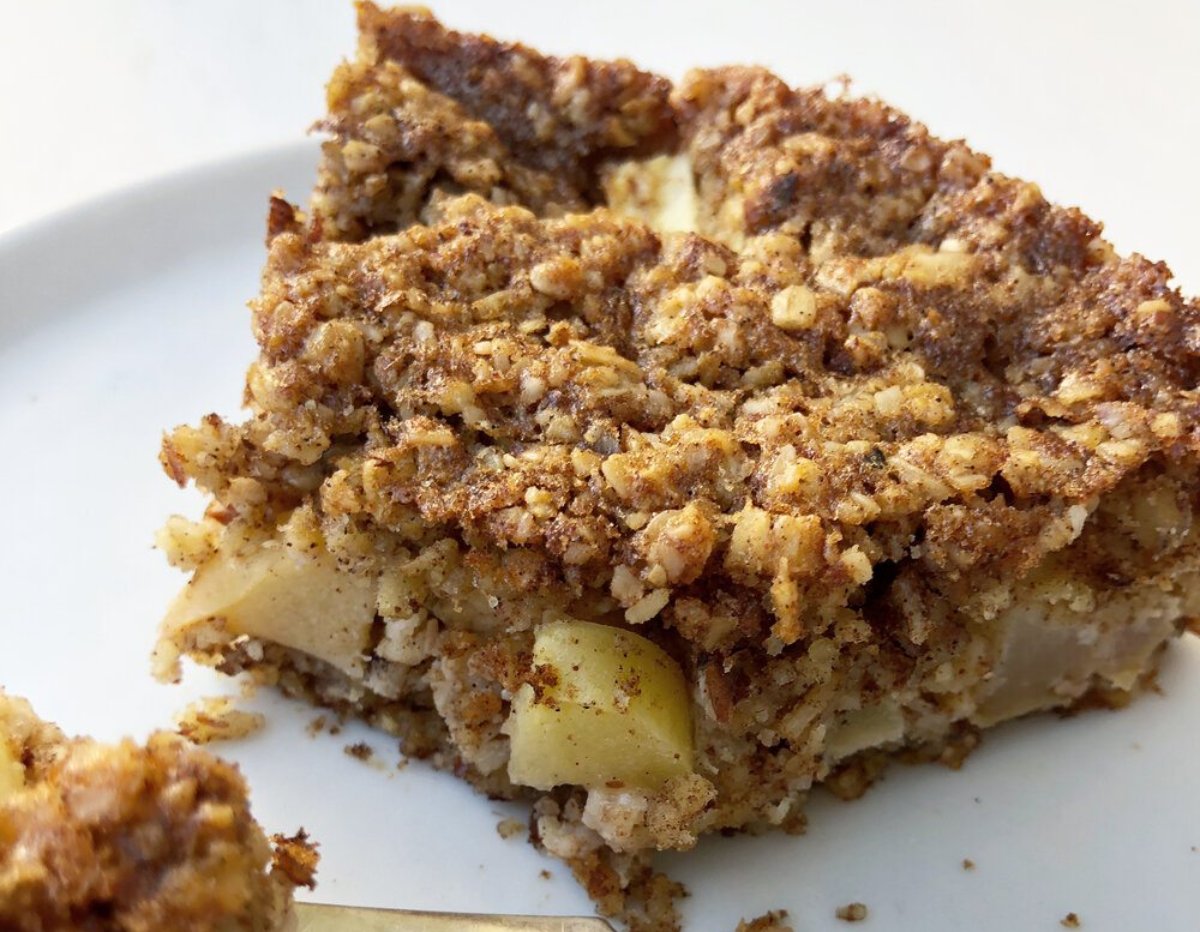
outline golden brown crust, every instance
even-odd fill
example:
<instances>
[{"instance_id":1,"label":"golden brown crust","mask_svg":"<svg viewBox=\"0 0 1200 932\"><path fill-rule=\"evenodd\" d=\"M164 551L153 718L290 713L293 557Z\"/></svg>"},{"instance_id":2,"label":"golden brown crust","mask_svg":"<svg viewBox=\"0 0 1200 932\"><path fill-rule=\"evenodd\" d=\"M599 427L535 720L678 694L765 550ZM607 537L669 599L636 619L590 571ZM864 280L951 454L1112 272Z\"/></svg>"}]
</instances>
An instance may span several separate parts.
<instances>
[{"instance_id":1,"label":"golden brown crust","mask_svg":"<svg viewBox=\"0 0 1200 932\"><path fill-rule=\"evenodd\" d=\"M288 913L292 886L311 883L316 856L301 835L273 849L249 813L245 783L235 768L199 751L177 736L159 733L141 747L128 740L108 747L86 739L70 739L36 720L27 704L0 694L0 712L7 729L0 740L16 740L27 766L24 788L0 800L0 927L17 930L89 929L134 932L168 929L271 931L281 927ZM288 862L272 871L272 857ZM15 719L30 727L12 728Z\"/></svg>"},{"instance_id":2,"label":"golden brown crust","mask_svg":"<svg viewBox=\"0 0 1200 932\"><path fill-rule=\"evenodd\" d=\"M581 193L589 193L595 182L590 173L604 158L629 156L671 144L676 129L669 101L670 83L664 79L640 70L627 61L594 61L576 55L566 59L547 56L522 45L448 30L428 14L407 10L381 10L368 1L358 4L361 45L409 70L422 84L462 105L471 115L491 127L502 142L526 164L565 180Z\"/></svg>"},{"instance_id":3,"label":"golden brown crust","mask_svg":"<svg viewBox=\"0 0 1200 932\"><path fill-rule=\"evenodd\" d=\"M944 594L1018 576L1073 537L1071 508L1084 507L1146 468L1183 507L1193 493L1186 468L1197 446L1192 354L1177 334L1197 320L1197 309L1165 288L1165 271L1136 258L1044 275L1019 289L1000 256L920 251L881 260L835 259L789 285L803 270L774 254L779 243L754 241L736 258L690 237L661 244L646 228L601 213L550 220L468 199L446 204L443 221L357 245L312 243L296 233L276 237L254 320L264 356L251 372L248 391L258 415L242 428L223 424L175 435L166 454L222 498L235 478L256 483L277 508L291 507L304 493L282 477L290 462L323 477L321 510L401 535L418 519L423 534L456 535L470 547L522 555L543 579L562 579L574 597L598 590L629 608L652 588L669 588L668 624L707 650L775 637L785 645L821 633L860 596L880 562L902 577L914 573ZM697 602L712 609L748 590L762 592L769 617L722 632L689 617ZM816 295L818 324L799 334L772 325L769 309L799 287ZM1151 304L1177 322L1161 336L1135 324ZM1078 337L1100 306L1108 306L1112 336ZM845 295L820 283L842 273L869 280ZM1152 566L1131 550L1124 573L1136 575ZM697 248L714 255L705 274L691 270ZM902 349L885 341L895 327L906 333Z\"/></svg>"},{"instance_id":4,"label":"golden brown crust","mask_svg":"<svg viewBox=\"0 0 1200 932\"><path fill-rule=\"evenodd\" d=\"M623 61L597 62L577 57L562 59L545 56L527 47L447 30L428 14L413 10L383 11L365 1L358 5L361 39L359 60L339 66L328 88L329 117L320 125L335 137L326 144L314 205L320 235L326 239L355 240L417 222L433 190L471 191L501 203L521 203L541 214L586 209L598 196L597 170L606 158L631 155L665 144L675 133L668 83Z\"/></svg>"}]
</instances>

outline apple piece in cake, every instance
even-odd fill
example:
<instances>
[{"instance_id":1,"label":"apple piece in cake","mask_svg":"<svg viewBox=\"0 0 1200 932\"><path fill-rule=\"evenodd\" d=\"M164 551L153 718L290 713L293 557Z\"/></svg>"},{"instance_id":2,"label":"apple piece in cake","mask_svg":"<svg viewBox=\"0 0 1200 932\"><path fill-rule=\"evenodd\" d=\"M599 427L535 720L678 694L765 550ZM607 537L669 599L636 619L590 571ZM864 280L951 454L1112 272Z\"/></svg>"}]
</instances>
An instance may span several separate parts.
<instances>
[{"instance_id":1,"label":"apple piece in cake","mask_svg":"<svg viewBox=\"0 0 1200 932\"><path fill-rule=\"evenodd\" d=\"M294 887L312 885L317 853L304 836L267 838L249 812L246 785L236 769L170 733L157 733L142 747L128 740L110 746L85 738L68 739L58 728L38 719L27 702L0 692L0 928L18 930L107 930L174 929L264 932L288 928Z\"/></svg>"},{"instance_id":2,"label":"apple piece in cake","mask_svg":"<svg viewBox=\"0 0 1200 932\"><path fill-rule=\"evenodd\" d=\"M664 881L645 868L648 851L691 846L702 832L769 826L800 830L805 796L817 783L853 793L880 758L906 748L953 758L985 727L1030 712L1099 700L1118 704L1152 676L1161 647L1200 613L1199 436L1200 308L1173 289L1165 265L1116 254L1085 215L1047 203L1036 186L991 171L987 158L875 101L791 88L761 68L697 70L675 85L623 63L565 59L445 29L425 13L360 7L360 53L331 79L326 141L310 215L273 200L268 258L252 322L261 351L246 377L247 420L209 418L167 436L161 457L169 475L212 496L201 522L171 519L161 541L173 561L194 575L166 617L157 652L160 675L173 676L181 656L262 677L299 696L365 717L492 794L533 798L541 845L567 860L608 913L640 908L664 920Z\"/></svg>"}]
</instances>

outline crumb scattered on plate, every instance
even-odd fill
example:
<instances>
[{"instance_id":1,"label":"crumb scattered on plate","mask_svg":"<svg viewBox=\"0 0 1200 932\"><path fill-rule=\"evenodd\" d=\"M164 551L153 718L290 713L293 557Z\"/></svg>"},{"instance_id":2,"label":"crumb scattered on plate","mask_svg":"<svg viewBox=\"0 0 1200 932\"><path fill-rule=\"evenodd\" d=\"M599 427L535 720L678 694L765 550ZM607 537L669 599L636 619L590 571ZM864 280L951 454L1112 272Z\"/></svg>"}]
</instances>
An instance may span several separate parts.
<instances>
[{"instance_id":1,"label":"crumb scattered on plate","mask_svg":"<svg viewBox=\"0 0 1200 932\"><path fill-rule=\"evenodd\" d=\"M273 834L271 840L274 846L274 865L280 870L297 886L304 886L311 890L315 888L315 876L318 860L317 843L310 840L306 831L301 827L295 835Z\"/></svg>"},{"instance_id":2,"label":"crumb scattered on plate","mask_svg":"<svg viewBox=\"0 0 1200 932\"><path fill-rule=\"evenodd\" d=\"M345 746L344 751L347 755L364 762L368 762L374 757L374 751L371 746L364 742L358 742Z\"/></svg>"},{"instance_id":3,"label":"crumb scattered on plate","mask_svg":"<svg viewBox=\"0 0 1200 932\"><path fill-rule=\"evenodd\" d=\"M194 744L202 745L218 741L237 740L248 736L260 730L266 724L263 714L236 709L230 696L201 698L189 704L176 717L179 734Z\"/></svg>"},{"instance_id":4,"label":"crumb scattered on plate","mask_svg":"<svg viewBox=\"0 0 1200 932\"><path fill-rule=\"evenodd\" d=\"M509 839L517 836L525 832L527 828L525 823L516 819L506 818L497 823L497 831L500 836L505 839Z\"/></svg>"},{"instance_id":5,"label":"crumb scattered on plate","mask_svg":"<svg viewBox=\"0 0 1200 932\"><path fill-rule=\"evenodd\" d=\"M835 915L839 919L849 922L857 922L865 920L868 915L868 909L866 905L860 902L854 902L837 908Z\"/></svg>"},{"instance_id":6,"label":"crumb scattered on plate","mask_svg":"<svg viewBox=\"0 0 1200 932\"><path fill-rule=\"evenodd\" d=\"M311 737L315 737L320 734L327 733L332 736L336 736L340 734L342 729L342 725L340 719L336 719L332 720L324 714L319 714L306 725L306 731Z\"/></svg>"},{"instance_id":7,"label":"crumb scattered on plate","mask_svg":"<svg viewBox=\"0 0 1200 932\"><path fill-rule=\"evenodd\" d=\"M969 871L973 871L976 866L974 861L968 858L964 858L962 861L962 869Z\"/></svg>"},{"instance_id":8,"label":"crumb scattered on plate","mask_svg":"<svg viewBox=\"0 0 1200 932\"><path fill-rule=\"evenodd\" d=\"M1069 912L1060 922L1060 925L1067 928L1080 928L1082 924L1077 914L1073 912Z\"/></svg>"},{"instance_id":9,"label":"crumb scattered on plate","mask_svg":"<svg viewBox=\"0 0 1200 932\"><path fill-rule=\"evenodd\" d=\"M792 932L792 926L785 922L788 915L787 910L772 910L760 916L748 921L739 921L736 932Z\"/></svg>"}]
</instances>

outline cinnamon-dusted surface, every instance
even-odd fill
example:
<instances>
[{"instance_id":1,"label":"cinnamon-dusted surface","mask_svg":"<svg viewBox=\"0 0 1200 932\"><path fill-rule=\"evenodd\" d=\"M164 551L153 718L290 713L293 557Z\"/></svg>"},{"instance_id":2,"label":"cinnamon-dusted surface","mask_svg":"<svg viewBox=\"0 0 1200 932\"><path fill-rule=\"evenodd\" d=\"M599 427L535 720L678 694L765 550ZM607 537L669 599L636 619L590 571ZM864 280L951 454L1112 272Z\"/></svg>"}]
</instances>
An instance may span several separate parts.
<instances>
[{"instance_id":1,"label":"cinnamon-dusted surface","mask_svg":"<svg viewBox=\"0 0 1200 932\"><path fill-rule=\"evenodd\" d=\"M676 131L667 82L624 61L598 62L576 56L555 59L518 44L447 30L427 13L417 10L383 11L369 3L359 3L360 59L337 68L328 88L329 116L321 126L332 134L313 204L325 235L335 239L354 238L413 222L430 187L446 183L507 201L532 204L542 211L584 210L598 195L597 167L607 158L636 155L672 141Z\"/></svg>"},{"instance_id":2,"label":"cinnamon-dusted surface","mask_svg":"<svg viewBox=\"0 0 1200 932\"><path fill-rule=\"evenodd\" d=\"M26 702L0 694L0 738L25 768L24 787L0 797L0 927L17 930L143 930L180 929L266 932L284 927L295 885L312 886L316 852L304 836L277 837L274 849L250 814L245 783L237 770L171 734L154 734L144 747L127 740L113 746L64 736L58 729L37 719Z\"/></svg>"},{"instance_id":3,"label":"cinnamon-dusted surface","mask_svg":"<svg viewBox=\"0 0 1200 932\"><path fill-rule=\"evenodd\" d=\"M949 597L965 574L998 579L1028 569L1074 534L1069 516L1145 466L1193 463L1198 447L1196 380L1200 369L1200 309L1171 289L1165 265L1115 255L1086 216L1048 204L1035 186L999 175L962 143L945 143L883 103L791 89L760 68L694 72L675 89L628 66L550 60L522 47L446 31L426 15L361 6L364 53L332 82L336 130L323 170L387 130L414 150L381 148L348 190L319 192L312 228L274 239L254 322L263 353L247 385L255 421L233 431L249 443L197 472L216 490L248 470L273 497L302 498L277 472L291 462L327 480L320 507L404 534L408 519L482 547L522 548L531 571L565 581L572 597L608 589L626 609L657 587L672 591L662 619L707 650L776 638L785 645L830 628L885 562L891 575L918 573ZM603 210L550 219L542 195L493 179L478 185L447 163L470 149L472 166L522 164L580 191L573 168L613 154L614 138L644 147L675 136L658 130L667 112L697 173L699 235L663 235ZM352 245L320 241L373 230L331 226L326 196L341 208L364 202L382 227L405 230ZM717 631L690 618L691 599L712 606L729 597L752 605L741 631ZM587 106L554 89L577 80ZM348 442L354 459L337 466L329 452ZM344 483L364 489L350 501L335 494ZM385 185L397 176L416 188L400 193ZM558 206L584 209L591 200L566 198ZM1186 512L1188 492L1166 490ZM772 535L793 541L785 554Z\"/></svg>"},{"instance_id":4,"label":"cinnamon-dusted surface","mask_svg":"<svg viewBox=\"0 0 1200 932\"><path fill-rule=\"evenodd\" d=\"M252 419L240 426L214 422L183 430L167 443L168 458L240 513L276 512L310 500L325 518L418 541L448 536L509 562L570 600L612 597L627 612L658 589L670 592L660 620L704 651L787 646L852 624L851 640L869 639L875 621L857 612L881 563L891 579L918 576L954 604L966 604L981 584L1018 576L1073 539L1099 498L1142 469L1165 510L1189 514L1196 435L1197 307L1169 289L1167 269L1139 258L1119 259L1068 213L1036 205L1036 188L989 176L956 195L954 219L936 245L899 243L884 257L837 253L820 260L796 237L776 231L749 237L739 252L693 235L659 235L605 210L547 220L468 196L427 207L430 223L356 244L313 242L304 231L275 237L253 321L263 353L247 380ZM1136 578L1183 539L1174 531L1129 553L1097 554L1097 572ZM1017 211L1021 203L1070 232L1028 234ZM743 609L735 626L712 617L728 599ZM937 203L917 226L943 221ZM233 501L251 489L259 505ZM853 112L862 102L827 104ZM1003 225L1013 235L990 242Z\"/></svg>"}]
</instances>

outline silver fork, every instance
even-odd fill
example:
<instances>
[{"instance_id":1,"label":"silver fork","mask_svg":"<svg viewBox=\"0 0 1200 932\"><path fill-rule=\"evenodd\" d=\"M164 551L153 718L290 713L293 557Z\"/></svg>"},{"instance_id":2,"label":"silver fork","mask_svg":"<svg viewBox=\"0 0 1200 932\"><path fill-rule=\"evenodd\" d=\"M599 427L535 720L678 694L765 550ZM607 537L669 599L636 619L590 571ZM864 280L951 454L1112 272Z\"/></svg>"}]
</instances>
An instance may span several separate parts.
<instances>
[{"instance_id":1,"label":"silver fork","mask_svg":"<svg viewBox=\"0 0 1200 932\"><path fill-rule=\"evenodd\" d=\"M382 909L302 903L296 903L297 932L613 932L612 927L604 920L592 917L559 917L473 914Z\"/></svg>"}]
</instances>

